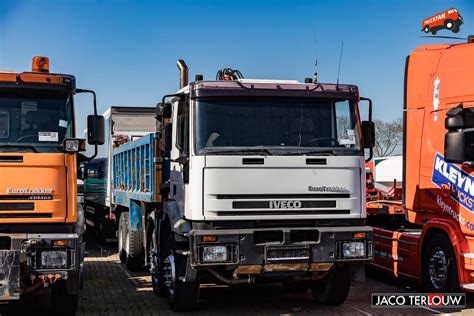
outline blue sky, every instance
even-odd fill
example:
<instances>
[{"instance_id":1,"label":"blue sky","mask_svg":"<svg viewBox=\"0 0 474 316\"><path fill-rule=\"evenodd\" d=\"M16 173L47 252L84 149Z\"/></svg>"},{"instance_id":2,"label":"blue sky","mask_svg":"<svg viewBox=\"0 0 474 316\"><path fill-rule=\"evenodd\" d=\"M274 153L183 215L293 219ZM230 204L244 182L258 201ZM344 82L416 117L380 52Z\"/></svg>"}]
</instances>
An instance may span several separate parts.
<instances>
[{"instance_id":1,"label":"blue sky","mask_svg":"<svg viewBox=\"0 0 474 316\"><path fill-rule=\"evenodd\" d=\"M464 0L443 1L439 0L421 1L295 1L207 1L114 1L98 0L94 1L2 0L0 4L0 69L23 71L30 70L32 55L49 56L51 71L74 74L79 87L93 89L97 92L100 113L112 105L154 106L163 94L172 93L177 89L179 80L176 59L183 58L189 66L191 79L197 72L212 80L217 70L226 67L237 68L248 78L297 79L301 81L312 74L316 50L313 33L314 27L317 37L317 52L319 63L319 78L321 82L335 82L341 41L345 40L340 82L358 84L361 94L374 100L374 118L388 120L402 116L404 58L418 45L454 41L422 38L421 23L424 18L454 6L462 13L465 22L457 36L465 37L474 31L474 1ZM85 124L85 116L92 111L87 98L80 96L77 109L78 126L81 131ZM446 30L437 35L454 35Z\"/></svg>"}]
</instances>

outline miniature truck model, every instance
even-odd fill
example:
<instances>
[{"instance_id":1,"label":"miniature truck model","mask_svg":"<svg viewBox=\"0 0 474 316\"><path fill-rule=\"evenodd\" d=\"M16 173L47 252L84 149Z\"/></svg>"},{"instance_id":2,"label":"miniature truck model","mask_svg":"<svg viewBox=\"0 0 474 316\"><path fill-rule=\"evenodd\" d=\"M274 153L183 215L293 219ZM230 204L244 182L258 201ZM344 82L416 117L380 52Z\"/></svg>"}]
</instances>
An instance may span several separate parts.
<instances>
[{"instance_id":1,"label":"miniature truck model","mask_svg":"<svg viewBox=\"0 0 474 316\"><path fill-rule=\"evenodd\" d=\"M473 165L474 157L473 146L474 81L472 75L474 71L474 42L472 36L467 43L448 45L431 45L419 47L409 55L406 62L405 81L402 201L368 201L368 223L374 227L374 257L373 266L388 271L398 277L422 283L425 291L444 293L462 291L474 291L474 188Z\"/></svg>"},{"instance_id":2,"label":"miniature truck model","mask_svg":"<svg viewBox=\"0 0 474 316\"><path fill-rule=\"evenodd\" d=\"M227 80L205 81L198 75L195 82L187 84L188 68L180 59L181 89L174 95L165 96L162 104L157 107L158 131L114 149L114 202L122 207L119 215L119 250L121 259L132 269L149 262L155 294L168 298L171 309L180 311L193 309L198 302L200 283L244 284L264 281L283 282L287 289L311 289L315 300L323 304L336 305L344 302L349 292L353 271L363 270L363 264L372 260L372 231L366 224L364 147L373 147L373 125L370 120L361 124L358 107L359 98L357 86L270 80Z\"/></svg>"},{"instance_id":3,"label":"miniature truck model","mask_svg":"<svg viewBox=\"0 0 474 316\"><path fill-rule=\"evenodd\" d=\"M84 227L84 214L81 205L77 203L77 178L78 162L88 159L78 152L85 150L85 140L75 138L74 97L76 93L93 93L95 114L88 117L88 141L96 147L103 142L103 118L97 115L95 93L90 90L76 89L74 76L70 75L49 73L49 60L45 57L34 57L32 72L0 72L0 263L0 301L17 300L28 295L32 295L47 287L51 287L53 310L62 313L73 314L77 306L78 296L83 280L82 275L85 243L82 238Z\"/></svg>"},{"instance_id":4,"label":"miniature truck model","mask_svg":"<svg viewBox=\"0 0 474 316\"><path fill-rule=\"evenodd\" d=\"M134 107L112 106L103 114L105 121L105 144L101 146L96 158L85 164L84 197L84 207L86 218L86 223L93 228L97 240L101 243L117 241L117 224L115 218L115 206L111 197L112 193L112 181L113 177L112 160L112 152L114 147L118 147L119 144L134 140L152 132L156 130L156 107Z\"/></svg>"}]
</instances>

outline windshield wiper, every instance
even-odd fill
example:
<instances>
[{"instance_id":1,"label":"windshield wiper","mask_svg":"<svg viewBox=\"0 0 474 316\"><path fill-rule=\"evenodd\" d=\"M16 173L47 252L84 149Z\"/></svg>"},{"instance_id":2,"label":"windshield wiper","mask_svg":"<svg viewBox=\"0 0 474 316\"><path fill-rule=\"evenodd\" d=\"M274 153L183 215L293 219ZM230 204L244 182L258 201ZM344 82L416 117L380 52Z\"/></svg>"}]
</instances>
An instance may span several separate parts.
<instances>
[{"instance_id":1,"label":"windshield wiper","mask_svg":"<svg viewBox=\"0 0 474 316\"><path fill-rule=\"evenodd\" d=\"M0 148L23 148L28 149L34 152L35 153L39 153L39 152L35 147L31 145L21 144L0 144Z\"/></svg>"},{"instance_id":2,"label":"windshield wiper","mask_svg":"<svg viewBox=\"0 0 474 316\"><path fill-rule=\"evenodd\" d=\"M256 154L269 155L273 155L273 153L267 149L263 148L249 148L248 149L244 149L224 150L208 150L207 149L206 154L224 154L228 153L239 154Z\"/></svg>"},{"instance_id":3,"label":"windshield wiper","mask_svg":"<svg viewBox=\"0 0 474 316\"><path fill-rule=\"evenodd\" d=\"M307 151L303 150L294 151L283 154L285 156L296 156L312 154L328 154L336 156L338 155L336 151L335 150L331 150L323 149L325 150L318 149L320 150L311 150Z\"/></svg>"}]
</instances>

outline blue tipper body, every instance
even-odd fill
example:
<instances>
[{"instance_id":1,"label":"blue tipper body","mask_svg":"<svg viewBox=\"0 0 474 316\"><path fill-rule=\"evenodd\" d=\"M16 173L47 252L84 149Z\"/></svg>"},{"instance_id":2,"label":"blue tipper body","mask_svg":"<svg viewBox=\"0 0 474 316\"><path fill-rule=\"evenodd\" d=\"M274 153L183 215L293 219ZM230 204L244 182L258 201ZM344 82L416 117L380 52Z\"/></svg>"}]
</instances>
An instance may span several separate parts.
<instances>
[{"instance_id":1,"label":"blue tipper body","mask_svg":"<svg viewBox=\"0 0 474 316\"><path fill-rule=\"evenodd\" d=\"M162 157L157 157L159 133L151 133L131 142L125 144L113 150L113 203L128 208L130 213L130 229L133 231L142 231L143 227L142 211L142 207L146 203L154 203L161 202L160 189L162 178L166 179L169 172L169 167L165 169Z\"/></svg>"}]
</instances>

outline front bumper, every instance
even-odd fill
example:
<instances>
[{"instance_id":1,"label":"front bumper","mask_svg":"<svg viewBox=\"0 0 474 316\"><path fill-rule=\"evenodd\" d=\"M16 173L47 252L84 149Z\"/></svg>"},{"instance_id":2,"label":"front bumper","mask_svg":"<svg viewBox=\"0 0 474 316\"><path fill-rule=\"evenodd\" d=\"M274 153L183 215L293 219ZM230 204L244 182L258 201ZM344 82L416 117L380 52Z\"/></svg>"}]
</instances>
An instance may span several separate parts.
<instances>
[{"instance_id":1,"label":"front bumper","mask_svg":"<svg viewBox=\"0 0 474 316\"><path fill-rule=\"evenodd\" d=\"M223 266L230 270L238 268L243 271L247 267L256 274L267 271L286 270L305 270L309 271L328 270L334 263L343 262L355 262L364 263L372 260L372 244L373 236L372 229L366 225L356 227L322 227L288 228L236 229L202 230L190 230L191 266L195 269L210 269ZM228 253L227 259L220 262L204 262L203 257L203 248L210 245L225 246ZM363 243L365 247L364 255L356 258L343 257L341 243L353 241Z\"/></svg>"},{"instance_id":2,"label":"front bumper","mask_svg":"<svg viewBox=\"0 0 474 316\"><path fill-rule=\"evenodd\" d=\"M29 292L31 289L50 286L60 279L66 280L69 293L78 293L80 286L80 277L83 266L83 262L85 245L79 235L75 234L0 234L0 301L14 300L20 299L20 295ZM52 267L43 265L41 254L44 251L61 251L66 253L66 264ZM67 246L53 246L52 242L59 240L67 241Z\"/></svg>"}]
</instances>

